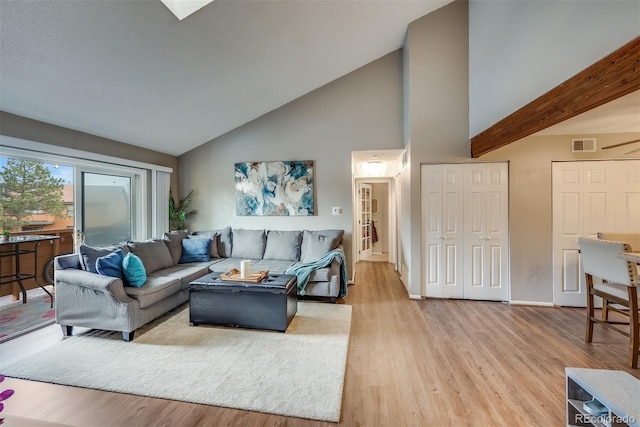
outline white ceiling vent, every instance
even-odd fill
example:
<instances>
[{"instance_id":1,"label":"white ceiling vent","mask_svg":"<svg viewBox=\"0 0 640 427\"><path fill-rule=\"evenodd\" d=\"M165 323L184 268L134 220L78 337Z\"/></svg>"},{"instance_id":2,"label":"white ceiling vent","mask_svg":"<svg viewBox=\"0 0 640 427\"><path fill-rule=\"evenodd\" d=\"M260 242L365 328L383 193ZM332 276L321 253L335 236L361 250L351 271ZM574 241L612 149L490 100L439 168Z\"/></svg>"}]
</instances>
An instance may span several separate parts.
<instances>
[{"instance_id":1,"label":"white ceiling vent","mask_svg":"<svg viewBox=\"0 0 640 427\"><path fill-rule=\"evenodd\" d=\"M572 152L596 152L596 141L595 137L590 139L572 139Z\"/></svg>"}]
</instances>

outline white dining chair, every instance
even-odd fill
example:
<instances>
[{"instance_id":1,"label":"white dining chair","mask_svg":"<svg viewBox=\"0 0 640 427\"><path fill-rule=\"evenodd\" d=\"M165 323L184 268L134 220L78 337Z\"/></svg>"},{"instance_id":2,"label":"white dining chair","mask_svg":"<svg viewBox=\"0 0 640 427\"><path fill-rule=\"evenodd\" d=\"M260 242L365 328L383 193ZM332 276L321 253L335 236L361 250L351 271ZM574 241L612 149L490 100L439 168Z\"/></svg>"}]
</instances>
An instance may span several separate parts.
<instances>
[{"instance_id":1,"label":"white dining chair","mask_svg":"<svg viewBox=\"0 0 640 427\"><path fill-rule=\"evenodd\" d=\"M628 243L631 247L631 251L640 251L640 233L629 233L607 232L598 232L597 235L598 239L605 240L624 242Z\"/></svg>"},{"instance_id":2,"label":"white dining chair","mask_svg":"<svg viewBox=\"0 0 640 427\"><path fill-rule=\"evenodd\" d=\"M602 325L629 337L629 366L634 369L638 367L638 356L640 352L640 337L638 287L638 272L635 264L621 257L619 253L631 251L631 246L625 242L588 238L579 238L579 248L587 285L587 324L585 340L589 343L593 340L593 325L597 323ZM602 297L602 318L596 318L594 310L594 296ZM628 322L609 319L609 312L615 312L628 317ZM623 327L628 324L628 329Z\"/></svg>"}]
</instances>

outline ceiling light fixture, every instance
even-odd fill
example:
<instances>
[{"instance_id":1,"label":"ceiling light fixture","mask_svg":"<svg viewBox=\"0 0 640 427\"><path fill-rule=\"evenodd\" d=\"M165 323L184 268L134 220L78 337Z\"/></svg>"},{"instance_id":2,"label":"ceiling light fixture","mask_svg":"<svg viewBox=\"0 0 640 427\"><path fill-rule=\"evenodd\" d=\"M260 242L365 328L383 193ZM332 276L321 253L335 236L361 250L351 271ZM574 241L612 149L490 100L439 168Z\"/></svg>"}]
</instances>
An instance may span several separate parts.
<instances>
[{"instance_id":1,"label":"ceiling light fixture","mask_svg":"<svg viewBox=\"0 0 640 427\"><path fill-rule=\"evenodd\" d=\"M214 0L161 0L164 5L180 20L185 18L213 1Z\"/></svg>"},{"instance_id":2,"label":"ceiling light fixture","mask_svg":"<svg viewBox=\"0 0 640 427\"><path fill-rule=\"evenodd\" d=\"M384 162L377 160L373 160L362 164L362 168L365 175L373 177L379 177L384 176L386 169L386 165Z\"/></svg>"}]
</instances>

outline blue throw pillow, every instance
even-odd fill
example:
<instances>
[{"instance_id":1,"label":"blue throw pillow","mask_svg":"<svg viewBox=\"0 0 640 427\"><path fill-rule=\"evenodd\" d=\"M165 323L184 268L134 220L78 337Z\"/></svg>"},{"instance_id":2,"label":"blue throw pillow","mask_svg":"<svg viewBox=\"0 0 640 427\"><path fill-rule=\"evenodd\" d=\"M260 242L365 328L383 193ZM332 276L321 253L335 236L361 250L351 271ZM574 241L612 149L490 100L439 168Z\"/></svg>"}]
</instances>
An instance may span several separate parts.
<instances>
[{"instance_id":1,"label":"blue throw pillow","mask_svg":"<svg viewBox=\"0 0 640 427\"><path fill-rule=\"evenodd\" d=\"M126 278L128 285L139 288L145 284L147 277L145 269L141 258L136 255L132 253L128 253L124 258L122 264L122 269Z\"/></svg>"},{"instance_id":2,"label":"blue throw pillow","mask_svg":"<svg viewBox=\"0 0 640 427\"><path fill-rule=\"evenodd\" d=\"M182 239L182 254L178 263L202 262L206 262L210 261L210 251L211 239L197 238L193 239Z\"/></svg>"},{"instance_id":3,"label":"blue throw pillow","mask_svg":"<svg viewBox=\"0 0 640 427\"><path fill-rule=\"evenodd\" d=\"M120 249L118 249L106 255L97 258L95 264L95 269L98 274L113 277L119 278L124 281L125 277L122 268L122 263L125 256L123 251Z\"/></svg>"}]
</instances>

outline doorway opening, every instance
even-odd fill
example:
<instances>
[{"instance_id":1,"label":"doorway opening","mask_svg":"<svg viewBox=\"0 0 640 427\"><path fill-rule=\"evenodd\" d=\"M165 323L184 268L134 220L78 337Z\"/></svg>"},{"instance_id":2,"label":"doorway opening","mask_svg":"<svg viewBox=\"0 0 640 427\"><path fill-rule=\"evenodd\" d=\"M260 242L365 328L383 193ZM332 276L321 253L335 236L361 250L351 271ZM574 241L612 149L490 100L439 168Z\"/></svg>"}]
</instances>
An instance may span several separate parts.
<instances>
[{"instance_id":1,"label":"doorway opening","mask_svg":"<svg viewBox=\"0 0 640 427\"><path fill-rule=\"evenodd\" d=\"M370 190L369 234L364 238L370 240L369 249L361 252L360 261L381 262L389 262L389 182L370 182L361 184Z\"/></svg>"},{"instance_id":2,"label":"doorway opening","mask_svg":"<svg viewBox=\"0 0 640 427\"><path fill-rule=\"evenodd\" d=\"M352 151L353 191L353 225L354 235L353 256L354 263L361 261L385 262L393 264L396 271L398 271L398 248L399 207L398 202L399 198L397 181L399 177L400 163L404 150Z\"/></svg>"}]
</instances>

